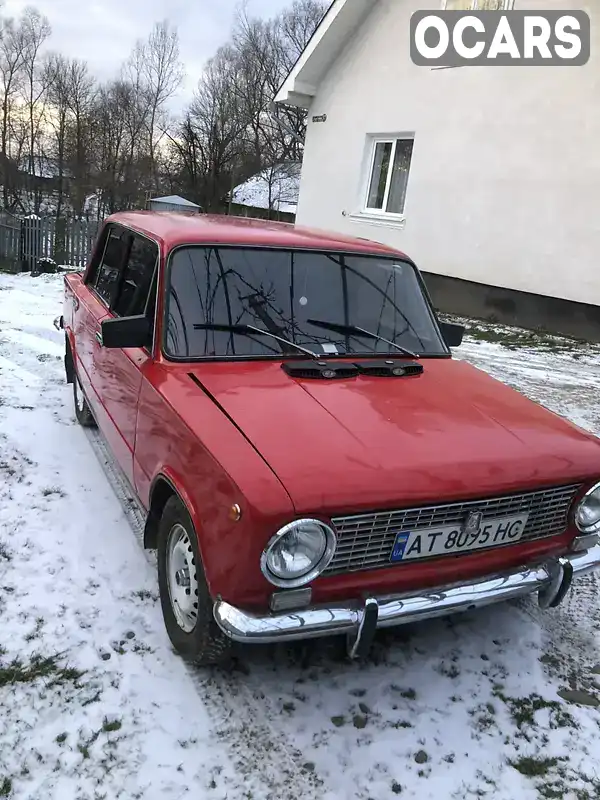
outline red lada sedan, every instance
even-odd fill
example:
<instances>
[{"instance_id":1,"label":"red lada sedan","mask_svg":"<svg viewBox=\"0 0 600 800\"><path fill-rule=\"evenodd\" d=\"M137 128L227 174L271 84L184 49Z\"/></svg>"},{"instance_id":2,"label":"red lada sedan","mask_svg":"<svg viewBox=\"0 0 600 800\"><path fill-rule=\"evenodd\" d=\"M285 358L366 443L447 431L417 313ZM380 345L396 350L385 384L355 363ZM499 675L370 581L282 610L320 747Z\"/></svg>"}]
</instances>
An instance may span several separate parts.
<instances>
[{"instance_id":1,"label":"red lada sedan","mask_svg":"<svg viewBox=\"0 0 600 800\"><path fill-rule=\"evenodd\" d=\"M67 380L73 384L76 417L82 425L97 425L145 515L145 545L158 550L158 579L166 629L176 649L186 658L205 665L226 657L231 641L265 643L337 634L347 636L350 656L365 654L377 628L398 625L535 593L544 608L561 602L574 576L600 568L600 441L452 355L449 347L461 344L462 329L438 321L417 267L406 255L379 244L287 225L221 217L141 212L115 214L105 222L85 274L66 275L62 326L65 332Z\"/></svg>"}]
</instances>

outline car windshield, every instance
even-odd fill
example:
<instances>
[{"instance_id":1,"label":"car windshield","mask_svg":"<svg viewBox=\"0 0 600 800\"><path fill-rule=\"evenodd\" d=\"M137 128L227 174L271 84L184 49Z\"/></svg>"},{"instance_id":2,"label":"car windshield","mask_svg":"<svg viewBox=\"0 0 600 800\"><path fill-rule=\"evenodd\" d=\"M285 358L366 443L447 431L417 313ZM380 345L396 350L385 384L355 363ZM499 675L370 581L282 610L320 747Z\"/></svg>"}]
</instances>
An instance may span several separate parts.
<instances>
[{"instance_id":1,"label":"car windshield","mask_svg":"<svg viewBox=\"0 0 600 800\"><path fill-rule=\"evenodd\" d=\"M448 351L441 338L413 266L399 258L338 253L278 249L266 250L253 248L185 246L175 249L170 257L164 346L166 355L178 359L304 357L292 343L321 357L385 354L431 356L446 355Z\"/></svg>"}]
</instances>

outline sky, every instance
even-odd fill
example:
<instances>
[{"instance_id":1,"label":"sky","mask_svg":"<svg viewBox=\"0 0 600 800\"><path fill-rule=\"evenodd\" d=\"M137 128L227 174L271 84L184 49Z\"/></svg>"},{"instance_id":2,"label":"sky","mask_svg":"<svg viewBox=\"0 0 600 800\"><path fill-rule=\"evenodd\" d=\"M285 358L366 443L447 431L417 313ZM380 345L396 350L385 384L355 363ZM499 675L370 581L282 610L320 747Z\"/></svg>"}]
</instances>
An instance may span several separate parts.
<instances>
[{"instance_id":1,"label":"sky","mask_svg":"<svg viewBox=\"0 0 600 800\"><path fill-rule=\"evenodd\" d=\"M185 67L186 77L180 96L175 99L174 106L181 106L191 97L205 62L228 37L241 0L4 0L2 12L6 16L19 16L26 6L34 6L49 19L53 32L47 47L68 56L86 60L94 74L101 79L112 78L129 54L137 39L147 37L155 22L167 19L179 29L181 57ZM272 16L290 4L291 0L246 0L248 11L253 16Z\"/></svg>"}]
</instances>

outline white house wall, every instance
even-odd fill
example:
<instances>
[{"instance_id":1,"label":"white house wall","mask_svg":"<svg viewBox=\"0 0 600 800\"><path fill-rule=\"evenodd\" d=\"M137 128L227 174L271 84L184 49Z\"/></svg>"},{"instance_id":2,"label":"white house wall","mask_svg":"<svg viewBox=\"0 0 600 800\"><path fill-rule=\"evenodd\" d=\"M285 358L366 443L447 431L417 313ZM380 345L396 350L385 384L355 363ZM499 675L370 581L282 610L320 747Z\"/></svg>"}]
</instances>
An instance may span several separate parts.
<instances>
[{"instance_id":1,"label":"white house wall","mask_svg":"<svg viewBox=\"0 0 600 800\"><path fill-rule=\"evenodd\" d=\"M411 13L422 8L440 8L442 3L420 0L377 0L374 10L324 78L308 116L327 114L326 122L309 122L297 222L382 241L406 251L424 271L491 285L600 305L600 8L576 0L552 1L551 8L586 9L593 19L592 59L586 67L491 67L430 70L412 65L409 53L409 24ZM364 189L364 166L367 134L415 133L415 141L406 202L404 227L376 224L360 218ZM516 9L546 9L550 4L545 0L515 0Z\"/></svg>"}]
</instances>

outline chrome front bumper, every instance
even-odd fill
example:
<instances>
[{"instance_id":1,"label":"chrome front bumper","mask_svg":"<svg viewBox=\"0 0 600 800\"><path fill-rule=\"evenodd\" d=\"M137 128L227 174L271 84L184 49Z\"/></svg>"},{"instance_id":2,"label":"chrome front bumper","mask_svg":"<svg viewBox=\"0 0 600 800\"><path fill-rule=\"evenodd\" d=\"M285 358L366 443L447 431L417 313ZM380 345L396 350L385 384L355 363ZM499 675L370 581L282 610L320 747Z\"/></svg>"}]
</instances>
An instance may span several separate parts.
<instances>
[{"instance_id":1,"label":"chrome front bumper","mask_svg":"<svg viewBox=\"0 0 600 800\"><path fill-rule=\"evenodd\" d=\"M470 582L437 587L418 592L390 596L368 597L362 604L358 602L327 606L316 606L286 612L261 615L243 611L219 599L214 603L214 614L217 624L228 637L238 642L264 644L343 634L349 637L350 655L355 656L367 650L376 629L400 625L474 609L537 592L540 605L544 608L554 607L561 602L575 577L600 569L600 544L596 544L588 549L544 562L536 566L521 567L501 574L492 575Z\"/></svg>"}]
</instances>

